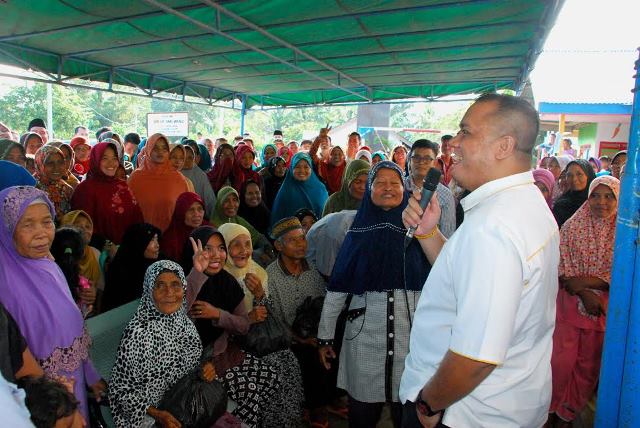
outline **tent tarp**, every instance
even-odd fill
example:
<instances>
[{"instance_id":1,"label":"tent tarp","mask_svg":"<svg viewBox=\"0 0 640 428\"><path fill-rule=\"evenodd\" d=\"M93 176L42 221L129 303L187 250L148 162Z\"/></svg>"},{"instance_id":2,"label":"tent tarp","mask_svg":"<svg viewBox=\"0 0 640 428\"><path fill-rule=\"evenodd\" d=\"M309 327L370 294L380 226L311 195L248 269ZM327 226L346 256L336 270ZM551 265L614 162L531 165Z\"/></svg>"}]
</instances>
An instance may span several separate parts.
<instances>
[{"instance_id":1,"label":"tent tarp","mask_svg":"<svg viewBox=\"0 0 640 428\"><path fill-rule=\"evenodd\" d=\"M428 98L506 88L521 89L562 4L562 0L472 0L462 1L440 0L323 0L319 1L263 0L230 1L192 0L30 0L0 3L4 24L0 29L0 63L33 69L47 74L49 78L60 83L76 78L134 87L150 95L165 92L198 97L210 103L217 100L246 99L247 106L280 106L379 101L410 98Z\"/></svg>"}]
</instances>

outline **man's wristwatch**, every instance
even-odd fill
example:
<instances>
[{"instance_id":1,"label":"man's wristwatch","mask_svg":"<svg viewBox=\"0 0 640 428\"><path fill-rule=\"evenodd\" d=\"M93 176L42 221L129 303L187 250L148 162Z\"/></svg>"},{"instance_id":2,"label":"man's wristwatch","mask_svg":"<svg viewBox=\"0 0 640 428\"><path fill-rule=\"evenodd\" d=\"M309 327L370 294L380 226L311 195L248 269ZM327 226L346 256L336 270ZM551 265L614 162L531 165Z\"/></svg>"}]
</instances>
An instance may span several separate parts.
<instances>
[{"instance_id":1,"label":"man's wristwatch","mask_svg":"<svg viewBox=\"0 0 640 428\"><path fill-rule=\"evenodd\" d=\"M415 403L417 411L421 414L427 417L431 417L435 415L442 414L443 410L434 411L431 407L422 397L422 390L420 390Z\"/></svg>"}]
</instances>

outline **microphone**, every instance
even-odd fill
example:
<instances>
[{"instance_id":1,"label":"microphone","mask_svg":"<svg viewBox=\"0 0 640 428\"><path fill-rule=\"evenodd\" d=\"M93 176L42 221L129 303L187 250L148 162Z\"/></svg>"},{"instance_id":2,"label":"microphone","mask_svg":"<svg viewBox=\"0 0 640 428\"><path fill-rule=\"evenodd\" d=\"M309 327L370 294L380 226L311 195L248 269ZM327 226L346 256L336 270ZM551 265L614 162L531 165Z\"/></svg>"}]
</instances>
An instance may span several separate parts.
<instances>
[{"instance_id":1,"label":"microphone","mask_svg":"<svg viewBox=\"0 0 640 428\"><path fill-rule=\"evenodd\" d=\"M422 210L425 211L428 205L439 182L441 175L441 171L436 168L431 168L428 173L424 180L422 189L421 194L421 198L419 204ZM408 247L415 233L417 226L409 227L405 236L405 248Z\"/></svg>"}]
</instances>

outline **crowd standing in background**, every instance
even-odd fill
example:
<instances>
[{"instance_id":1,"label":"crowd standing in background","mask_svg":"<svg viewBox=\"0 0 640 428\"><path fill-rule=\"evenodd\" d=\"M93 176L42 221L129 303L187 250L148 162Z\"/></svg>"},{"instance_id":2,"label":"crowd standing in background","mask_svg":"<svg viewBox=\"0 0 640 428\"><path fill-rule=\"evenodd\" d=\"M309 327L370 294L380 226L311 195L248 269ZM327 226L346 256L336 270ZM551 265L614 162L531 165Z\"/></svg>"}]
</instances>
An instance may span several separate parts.
<instances>
[{"instance_id":1,"label":"crowd standing in background","mask_svg":"<svg viewBox=\"0 0 640 428\"><path fill-rule=\"evenodd\" d=\"M234 404L214 426L285 427L329 427L328 413L347 420L351 427L375 427L384 405L389 403L393 426L548 426L570 426L596 393L605 326L619 191L627 153L581 160L566 139L559 154L540 159L531 171L531 155L538 128L537 112L523 101L509 96L484 95L466 112L457 134L373 152L355 131L343 142L331 141L330 128L323 128L313 141L287 141L279 130L261 148L248 136L173 140L159 133L144 138L133 132L122 137L107 127L95 131L95 144L87 128L79 125L69 142L52 139L43 120L35 118L21 136L0 123L0 197L4 220L0 227L0 335L2 381L21 384L27 394L26 403L35 426L51 426L63 419L75 428L91 421L88 402L107 398L117 427L181 426L180 416L164 408L163 398L189 376L219 387ZM89 351L92 345L84 321L138 299L138 307L124 331L108 384L93 367ZM425 177L433 167L442 172L436 193L425 214L417 204ZM408 226L418 226L414 239L405 246L405 233Z\"/></svg>"}]
</instances>

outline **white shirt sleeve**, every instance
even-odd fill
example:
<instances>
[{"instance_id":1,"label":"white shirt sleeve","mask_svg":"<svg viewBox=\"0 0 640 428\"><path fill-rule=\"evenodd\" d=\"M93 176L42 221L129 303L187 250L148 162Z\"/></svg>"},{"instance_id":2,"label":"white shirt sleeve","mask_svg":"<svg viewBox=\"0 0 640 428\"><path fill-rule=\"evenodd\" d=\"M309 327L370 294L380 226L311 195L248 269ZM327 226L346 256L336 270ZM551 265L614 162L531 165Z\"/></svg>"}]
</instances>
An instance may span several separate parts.
<instances>
[{"instance_id":1,"label":"white shirt sleeve","mask_svg":"<svg viewBox=\"0 0 640 428\"><path fill-rule=\"evenodd\" d=\"M506 231L496 224L472 234L460 244L468 258L463 266L452 266L454 286L457 302L457 315L453 325L450 346L451 351L471 359L497 365L504 361L512 339L517 312L519 307L523 290L523 272L522 261L518 251Z\"/></svg>"}]
</instances>

